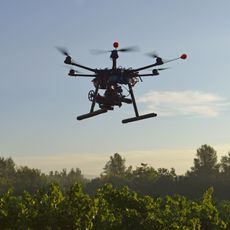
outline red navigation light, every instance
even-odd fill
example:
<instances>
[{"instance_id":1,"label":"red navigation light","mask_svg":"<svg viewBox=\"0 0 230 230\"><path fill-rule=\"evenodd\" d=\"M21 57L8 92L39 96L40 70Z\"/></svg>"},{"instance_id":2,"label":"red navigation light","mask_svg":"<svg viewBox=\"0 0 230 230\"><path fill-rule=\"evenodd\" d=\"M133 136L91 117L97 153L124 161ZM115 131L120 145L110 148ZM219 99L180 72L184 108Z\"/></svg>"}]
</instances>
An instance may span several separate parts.
<instances>
[{"instance_id":1,"label":"red navigation light","mask_svg":"<svg viewBox=\"0 0 230 230\"><path fill-rule=\"evenodd\" d=\"M114 42L113 45L113 46L115 49L119 47L119 43L118 42Z\"/></svg>"},{"instance_id":2,"label":"red navigation light","mask_svg":"<svg viewBox=\"0 0 230 230\"><path fill-rule=\"evenodd\" d=\"M182 59L186 59L187 58L187 54L183 54L179 57Z\"/></svg>"}]
</instances>

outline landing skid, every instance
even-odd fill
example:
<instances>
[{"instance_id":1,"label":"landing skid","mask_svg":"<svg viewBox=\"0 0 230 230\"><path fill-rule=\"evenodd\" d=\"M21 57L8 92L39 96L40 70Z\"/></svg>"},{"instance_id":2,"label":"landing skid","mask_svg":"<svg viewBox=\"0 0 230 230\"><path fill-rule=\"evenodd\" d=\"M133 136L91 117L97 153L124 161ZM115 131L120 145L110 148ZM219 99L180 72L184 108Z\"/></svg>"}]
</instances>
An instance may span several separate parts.
<instances>
[{"instance_id":1,"label":"landing skid","mask_svg":"<svg viewBox=\"0 0 230 230\"><path fill-rule=\"evenodd\" d=\"M129 118L122 120L122 122L123 124L136 121L145 119L155 117L158 115L155 113L151 113L143 115L139 115L135 99L132 88L131 84L129 82L128 87L129 85L129 90L131 97L131 99L127 99L124 101L122 102L125 102L129 104L132 103L133 105L134 110L135 114L135 117ZM93 97L91 108L89 113L84 114L77 117L77 120L81 120L89 118L100 114L105 113L108 111L108 108L102 108L98 110L94 111L94 109L96 102L96 98L98 94L99 86L98 84L96 87L96 89Z\"/></svg>"},{"instance_id":2,"label":"landing skid","mask_svg":"<svg viewBox=\"0 0 230 230\"><path fill-rule=\"evenodd\" d=\"M96 88L93 98L92 103L90 110L90 112L86 114L81 115L77 117L77 120L81 120L89 118L100 114L108 112L107 111L107 109L101 109L94 111L94 109L96 102L96 96L98 95L99 85L97 85Z\"/></svg>"},{"instance_id":3,"label":"landing skid","mask_svg":"<svg viewBox=\"0 0 230 230\"><path fill-rule=\"evenodd\" d=\"M108 111L104 109L99 109L101 110L96 110L96 111L81 115L77 117L77 120L81 120L89 118L100 114L105 113Z\"/></svg>"},{"instance_id":4,"label":"landing skid","mask_svg":"<svg viewBox=\"0 0 230 230\"><path fill-rule=\"evenodd\" d=\"M149 118L155 117L158 115L155 113L151 113L147 114L139 116L139 115L135 117L130 118L122 120L122 122L123 124L136 121Z\"/></svg>"},{"instance_id":5,"label":"landing skid","mask_svg":"<svg viewBox=\"0 0 230 230\"><path fill-rule=\"evenodd\" d=\"M133 106L135 114L135 117L130 118L122 120L122 123L125 123L123 124L136 121L145 119L153 117L155 117L158 115L155 113L151 113L143 115L139 115L139 113L137 107L136 102L132 88L131 84L129 83L128 85L130 94L131 96Z\"/></svg>"}]
</instances>

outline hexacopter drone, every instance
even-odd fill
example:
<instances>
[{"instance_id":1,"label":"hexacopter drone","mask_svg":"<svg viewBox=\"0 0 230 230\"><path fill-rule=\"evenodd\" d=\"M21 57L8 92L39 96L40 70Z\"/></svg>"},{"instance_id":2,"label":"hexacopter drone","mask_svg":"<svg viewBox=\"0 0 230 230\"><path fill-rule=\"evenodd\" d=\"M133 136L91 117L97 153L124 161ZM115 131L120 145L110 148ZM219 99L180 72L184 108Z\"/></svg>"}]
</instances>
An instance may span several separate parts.
<instances>
[{"instance_id":1,"label":"hexacopter drone","mask_svg":"<svg viewBox=\"0 0 230 230\"><path fill-rule=\"evenodd\" d=\"M180 57L165 61L155 53L151 54L152 57L155 58L155 63L145 66L138 68L127 68L117 67L118 52L124 52L135 51L137 47L133 47L118 49L119 46L118 41L113 43L114 50L104 51L94 50L94 53L104 53L109 52L112 63L112 68L96 69L81 65L73 61L66 49L58 47L59 51L66 56L64 62L65 64L75 66L93 73L89 74L82 74L71 68L68 75L74 77L91 77L95 89L89 91L88 96L89 101L91 101L91 105L89 113L84 114L77 117L77 120L81 120L95 116L106 112L114 109L114 106L118 106L121 107L123 103L132 104L135 113L134 117L122 120L122 123L126 123L144 119L154 117L158 115L155 113L151 113L143 115L139 115L137 106L133 91L133 88L137 82L142 81L142 77L153 76L159 75L159 71L167 69L168 68L154 68L156 67L175 60L180 59L186 59L187 55L183 53ZM144 73L142 74L139 72L153 67L152 73ZM128 86L128 95L123 94L122 86ZM95 110L95 105L98 103L99 109ZM98 91L103 91L102 96Z\"/></svg>"}]
</instances>

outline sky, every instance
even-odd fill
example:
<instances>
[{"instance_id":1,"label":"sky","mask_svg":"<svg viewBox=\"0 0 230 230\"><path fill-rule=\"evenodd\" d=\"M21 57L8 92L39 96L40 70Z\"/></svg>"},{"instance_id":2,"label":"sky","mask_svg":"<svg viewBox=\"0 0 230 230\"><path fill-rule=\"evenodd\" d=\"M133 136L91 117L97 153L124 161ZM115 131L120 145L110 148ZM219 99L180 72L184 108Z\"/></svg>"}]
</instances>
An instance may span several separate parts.
<instances>
[{"instance_id":1,"label":"sky","mask_svg":"<svg viewBox=\"0 0 230 230\"><path fill-rule=\"evenodd\" d=\"M210 145L217 151L219 159L230 151L230 72L229 65L230 55L229 0L217 1L199 0L189 1L175 0L171 1L105 0L92 1L88 0L41 0L37 1L25 0L1 0L0 7L0 67L0 157L12 157L16 164L37 168L44 172L79 167L84 175L100 175L106 163L114 153L118 153L126 159L126 165L136 167L143 163L147 163L155 168L175 168L177 174L183 174L193 166L193 160L196 156L196 150L204 144ZM63 62L65 58L54 48L58 46L67 47L73 57L78 63L94 68L110 68L112 64L108 54L94 56L89 51L93 49L111 50L114 41L118 41L121 48L138 45L140 52L119 54L118 65L127 68L137 68L155 62L145 54L155 50L164 60L175 58L186 52L188 59L164 64L169 68L156 77L146 78L134 87L134 91L140 115L149 112L158 113L157 117L123 125L120 120L134 116L132 105L125 105L105 114L77 122L76 117L89 111L88 91L94 89L90 78L68 78L68 69ZM149 74L151 69L144 72Z\"/></svg>"}]
</instances>

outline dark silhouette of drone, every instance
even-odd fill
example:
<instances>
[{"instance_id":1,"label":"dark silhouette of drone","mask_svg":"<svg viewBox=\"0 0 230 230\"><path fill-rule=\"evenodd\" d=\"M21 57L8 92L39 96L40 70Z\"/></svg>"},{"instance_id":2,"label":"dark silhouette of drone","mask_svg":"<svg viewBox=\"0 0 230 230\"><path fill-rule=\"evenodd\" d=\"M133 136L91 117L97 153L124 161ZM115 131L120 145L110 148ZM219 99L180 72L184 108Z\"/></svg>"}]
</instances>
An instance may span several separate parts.
<instances>
[{"instance_id":1,"label":"dark silhouette of drone","mask_svg":"<svg viewBox=\"0 0 230 230\"><path fill-rule=\"evenodd\" d=\"M96 54L105 53L109 52L112 63L112 68L96 69L81 65L73 61L66 49L58 47L59 51L66 56L64 62L65 64L75 66L93 73L94 74L82 74L77 71L71 68L68 75L74 77L91 77L94 79L92 81L95 89L89 91L88 96L89 101L91 101L91 105L90 112L77 117L77 120L81 120L95 116L106 112L114 109L114 106L122 107L122 103L132 104L135 112L135 117L130 118L122 120L122 123L126 123L144 119L154 117L158 115L155 113L151 113L143 115L139 115L137 106L133 91L133 88L137 82L142 81L142 77L153 76L159 75L159 71L167 69L168 68L155 68L156 67L175 60L180 59L186 59L187 55L183 53L180 57L169 60L164 60L155 53L149 54L155 59L155 63L135 69L118 67L117 66L118 52L125 52L136 51L138 47L130 47L126 48L118 49L119 45L118 42L114 42L113 45L114 49L106 51L96 50L91 51ZM139 72L150 68L153 68L151 73L140 74ZM128 86L128 95L123 94L122 86ZM95 110L95 105L98 103L99 109ZM98 91L103 91L102 96Z\"/></svg>"}]
</instances>

